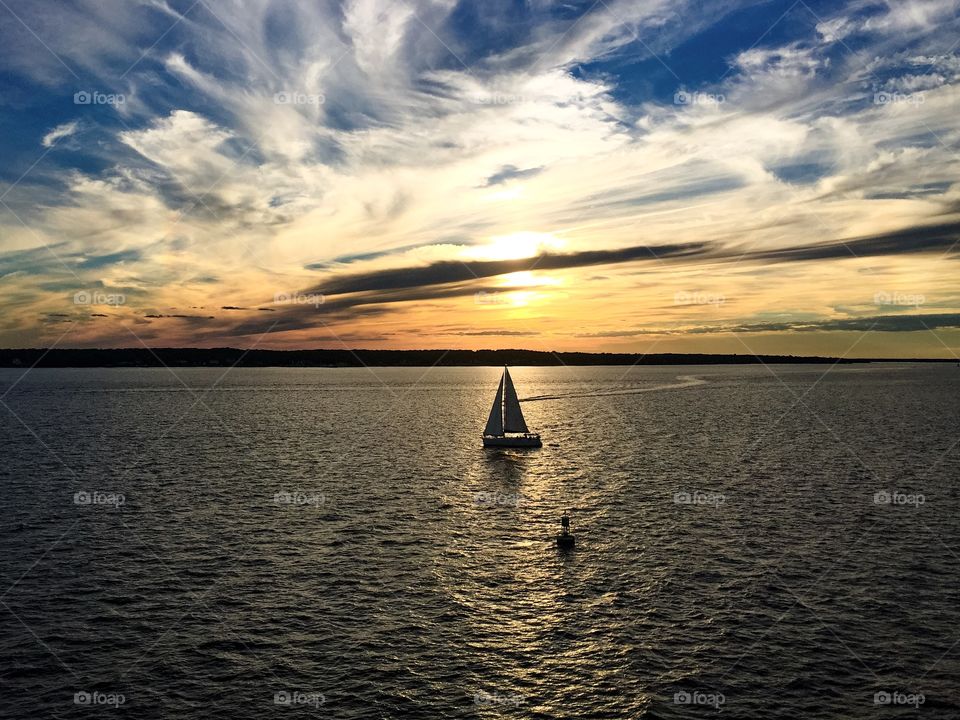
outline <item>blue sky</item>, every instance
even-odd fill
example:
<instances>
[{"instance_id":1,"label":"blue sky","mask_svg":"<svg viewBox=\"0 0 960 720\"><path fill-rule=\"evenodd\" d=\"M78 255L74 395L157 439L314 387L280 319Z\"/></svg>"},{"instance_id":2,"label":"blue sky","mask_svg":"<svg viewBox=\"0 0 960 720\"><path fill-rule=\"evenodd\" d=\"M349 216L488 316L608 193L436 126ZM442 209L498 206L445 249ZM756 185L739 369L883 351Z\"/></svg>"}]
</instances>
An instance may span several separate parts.
<instances>
[{"instance_id":1,"label":"blue sky","mask_svg":"<svg viewBox=\"0 0 960 720\"><path fill-rule=\"evenodd\" d=\"M562 349L812 353L951 356L960 350L960 293L956 286L960 195L956 185L960 63L957 1L881 2L549 2L211 0L3 0L0 11L0 294L8 311L0 321L0 345L204 345L430 347L518 345Z\"/></svg>"}]
</instances>

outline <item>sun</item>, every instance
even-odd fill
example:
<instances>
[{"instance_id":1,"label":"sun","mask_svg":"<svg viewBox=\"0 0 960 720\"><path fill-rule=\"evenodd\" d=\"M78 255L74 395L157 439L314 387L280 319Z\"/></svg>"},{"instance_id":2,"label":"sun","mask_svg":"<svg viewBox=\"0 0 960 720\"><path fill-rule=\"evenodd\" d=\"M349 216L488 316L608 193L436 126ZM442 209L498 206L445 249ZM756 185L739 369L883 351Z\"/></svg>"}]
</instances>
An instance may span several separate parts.
<instances>
[{"instance_id":1,"label":"sun","mask_svg":"<svg viewBox=\"0 0 960 720\"><path fill-rule=\"evenodd\" d=\"M526 231L521 231L504 235L490 237L490 243L471 248L469 252L471 259L480 260L508 260L532 257L544 252L559 250L565 245L565 241L549 233Z\"/></svg>"}]
</instances>

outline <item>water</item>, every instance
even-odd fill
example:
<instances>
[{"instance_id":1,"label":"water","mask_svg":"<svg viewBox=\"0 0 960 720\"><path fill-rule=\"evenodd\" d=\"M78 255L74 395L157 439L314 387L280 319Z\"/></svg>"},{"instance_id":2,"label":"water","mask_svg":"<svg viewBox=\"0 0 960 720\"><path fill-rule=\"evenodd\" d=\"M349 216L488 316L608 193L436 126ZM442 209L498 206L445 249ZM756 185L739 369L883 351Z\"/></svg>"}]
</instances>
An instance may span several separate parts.
<instances>
[{"instance_id":1,"label":"water","mask_svg":"<svg viewBox=\"0 0 960 720\"><path fill-rule=\"evenodd\" d=\"M539 451L483 451L479 436L500 375L498 368L387 369L166 369L48 370L0 372L3 499L0 539L1 717L73 718L108 712L108 717L555 718L675 718L724 714L738 718L834 718L913 717L916 703L932 718L960 717L959 494L960 371L950 366L827 366L636 368L517 368L512 372L522 398L545 398L524 404L528 422L546 441ZM578 550L561 556L552 542L562 510L572 508ZM891 693L895 704L878 707L876 693Z\"/></svg>"}]
</instances>

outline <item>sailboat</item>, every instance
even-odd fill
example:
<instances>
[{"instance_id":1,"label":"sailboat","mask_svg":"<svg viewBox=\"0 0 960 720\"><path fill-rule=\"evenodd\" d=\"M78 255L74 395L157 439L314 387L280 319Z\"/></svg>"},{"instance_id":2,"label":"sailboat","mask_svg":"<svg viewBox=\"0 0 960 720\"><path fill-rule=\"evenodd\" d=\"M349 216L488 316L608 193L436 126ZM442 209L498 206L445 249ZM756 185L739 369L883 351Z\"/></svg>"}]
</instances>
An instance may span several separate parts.
<instances>
[{"instance_id":1,"label":"sailboat","mask_svg":"<svg viewBox=\"0 0 960 720\"><path fill-rule=\"evenodd\" d=\"M508 370L505 366L483 435L483 446L488 447L542 447L540 435L530 432L525 422L515 388Z\"/></svg>"}]
</instances>

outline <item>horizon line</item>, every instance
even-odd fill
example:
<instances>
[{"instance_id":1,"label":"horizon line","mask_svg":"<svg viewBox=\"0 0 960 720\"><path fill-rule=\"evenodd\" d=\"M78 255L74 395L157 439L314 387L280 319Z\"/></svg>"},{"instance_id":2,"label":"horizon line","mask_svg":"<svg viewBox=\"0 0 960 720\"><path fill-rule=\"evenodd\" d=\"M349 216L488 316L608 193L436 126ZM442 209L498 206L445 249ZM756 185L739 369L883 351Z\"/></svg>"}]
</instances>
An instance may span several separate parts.
<instances>
[{"instance_id":1,"label":"horizon line","mask_svg":"<svg viewBox=\"0 0 960 720\"><path fill-rule=\"evenodd\" d=\"M290 348L284 349L231 347L144 346L139 347L76 348L0 348L0 367L21 367L25 364L34 367L105 367L100 364L77 361L107 360L112 365L125 360L141 367L194 364L200 361L222 360L224 355L240 355L234 359L236 365L269 366L257 361L270 358L294 360L305 354L315 355L316 366L329 366L334 359L337 366L385 365L374 361L418 355L424 356L422 363L406 363L399 366L507 366L617 365L616 359L628 364L670 365L667 360L681 361L674 364L802 364L806 362L818 364L888 363L960 363L957 358L903 357L855 357L766 353L692 353L670 352L655 353L563 350L539 350L523 348L487 349L431 348L380 349L360 348ZM510 355L520 355L515 363L493 362L494 358ZM168 357L172 353L189 355L187 357ZM590 359L605 360L597 363L583 362ZM523 360L545 360L549 362L523 362ZM162 359L158 354L169 355ZM25 354L27 358L16 357Z\"/></svg>"}]
</instances>

